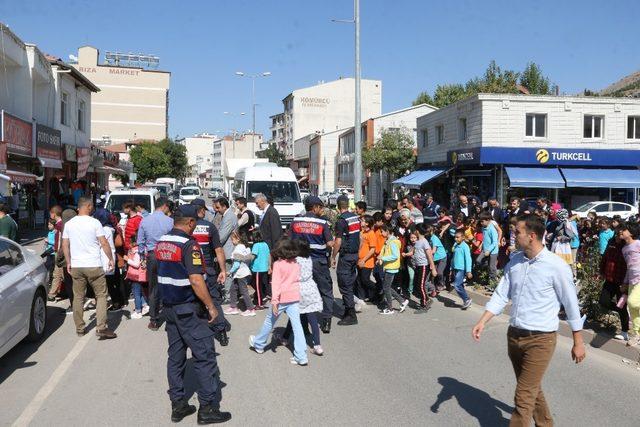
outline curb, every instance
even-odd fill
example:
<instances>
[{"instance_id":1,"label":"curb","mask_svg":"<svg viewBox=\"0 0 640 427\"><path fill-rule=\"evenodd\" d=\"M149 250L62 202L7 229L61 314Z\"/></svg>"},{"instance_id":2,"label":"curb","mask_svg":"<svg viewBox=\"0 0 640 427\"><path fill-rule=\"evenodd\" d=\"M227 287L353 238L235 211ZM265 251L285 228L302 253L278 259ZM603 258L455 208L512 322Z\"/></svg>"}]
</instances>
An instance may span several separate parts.
<instances>
[{"instance_id":1,"label":"curb","mask_svg":"<svg viewBox=\"0 0 640 427\"><path fill-rule=\"evenodd\" d=\"M612 334L607 331L602 331L598 332L591 329L583 329L582 334L585 345L620 356L635 362L640 362L640 350L636 348L627 346L624 342L614 339ZM474 303L484 307L491 297L478 292L474 288L467 287L466 290ZM566 322L561 321L558 332L561 335L572 339L572 331ZM503 314L509 314L511 306L509 303L504 309ZM452 296L458 294L450 293Z\"/></svg>"}]
</instances>

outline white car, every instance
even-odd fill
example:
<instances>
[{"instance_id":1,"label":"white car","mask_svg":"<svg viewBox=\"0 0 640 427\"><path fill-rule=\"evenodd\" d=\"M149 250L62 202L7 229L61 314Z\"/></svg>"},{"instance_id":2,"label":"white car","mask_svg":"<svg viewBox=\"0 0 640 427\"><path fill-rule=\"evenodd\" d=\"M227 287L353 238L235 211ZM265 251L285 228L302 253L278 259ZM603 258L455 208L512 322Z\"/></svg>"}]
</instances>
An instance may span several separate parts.
<instances>
[{"instance_id":1,"label":"white car","mask_svg":"<svg viewBox=\"0 0 640 427\"><path fill-rule=\"evenodd\" d=\"M307 199L306 198L310 196L310 192L307 190L300 189L300 197L303 202Z\"/></svg>"},{"instance_id":2,"label":"white car","mask_svg":"<svg viewBox=\"0 0 640 427\"><path fill-rule=\"evenodd\" d=\"M572 210L573 213L578 215L581 218L586 218L589 212L595 212L597 216L612 217L619 215L622 219L626 219L638 213L638 210L633 206L627 203L608 201L592 201L594 202L589 202Z\"/></svg>"},{"instance_id":3,"label":"white car","mask_svg":"<svg viewBox=\"0 0 640 427\"><path fill-rule=\"evenodd\" d=\"M195 186L184 186L179 191L179 204L182 205L191 203L194 200L201 197L202 195L199 187Z\"/></svg>"},{"instance_id":4,"label":"white car","mask_svg":"<svg viewBox=\"0 0 640 427\"><path fill-rule=\"evenodd\" d=\"M0 358L25 338L29 341L38 341L44 336L46 325L46 286L48 279L48 273L40 256L8 239L0 236Z\"/></svg>"},{"instance_id":5,"label":"white car","mask_svg":"<svg viewBox=\"0 0 640 427\"><path fill-rule=\"evenodd\" d=\"M157 189L153 188L125 188L112 191L108 197L105 204L105 208L115 215L119 214L122 219L126 216L122 211L123 204L129 201L136 203L141 203L145 208L147 212L152 213L155 209L156 200L160 197Z\"/></svg>"},{"instance_id":6,"label":"white car","mask_svg":"<svg viewBox=\"0 0 640 427\"><path fill-rule=\"evenodd\" d=\"M327 205L331 207L332 206L336 206L338 197L342 195L347 195L349 199L350 200L354 200L354 194L353 192L348 190L349 189L339 189L328 195L327 200Z\"/></svg>"}]
</instances>

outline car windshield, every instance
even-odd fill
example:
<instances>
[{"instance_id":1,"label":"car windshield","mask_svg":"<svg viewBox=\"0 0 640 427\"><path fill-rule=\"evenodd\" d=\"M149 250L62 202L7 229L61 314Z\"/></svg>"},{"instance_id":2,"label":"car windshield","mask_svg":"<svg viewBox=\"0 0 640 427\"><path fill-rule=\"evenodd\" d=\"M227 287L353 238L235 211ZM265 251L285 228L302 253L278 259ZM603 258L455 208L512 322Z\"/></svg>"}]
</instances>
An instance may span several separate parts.
<instances>
[{"instance_id":1,"label":"car windshield","mask_svg":"<svg viewBox=\"0 0 640 427\"><path fill-rule=\"evenodd\" d=\"M151 196L147 194L140 194L136 195L132 194L119 194L117 195L112 195L110 196L106 206L106 209L113 213L118 213L122 212L122 205L127 202L130 201L134 203L140 203L144 206L147 211L151 211Z\"/></svg>"},{"instance_id":2,"label":"car windshield","mask_svg":"<svg viewBox=\"0 0 640 427\"><path fill-rule=\"evenodd\" d=\"M591 202L584 204L572 210L575 211L584 212L592 209L596 207L594 206L597 206L598 202Z\"/></svg>"},{"instance_id":3,"label":"car windshield","mask_svg":"<svg viewBox=\"0 0 640 427\"><path fill-rule=\"evenodd\" d=\"M146 188L150 188L158 190L158 191L161 195L166 196L168 193L168 188L165 186L159 185L157 186L146 186Z\"/></svg>"},{"instance_id":4,"label":"car windshield","mask_svg":"<svg viewBox=\"0 0 640 427\"><path fill-rule=\"evenodd\" d=\"M296 182L252 181L247 183L247 193L252 201L256 195L262 193L269 199L273 200L274 203L300 203L300 196Z\"/></svg>"},{"instance_id":5,"label":"car windshield","mask_svg":"<svg viewBox=\"0 0 640 427\"><path fill-rule=\"evenodd\" d=\"M188 196L199 195L200 193L199 189L195 188L184 188L180 190L180 195L183 196Z\"/></svg>"}]
</instances>

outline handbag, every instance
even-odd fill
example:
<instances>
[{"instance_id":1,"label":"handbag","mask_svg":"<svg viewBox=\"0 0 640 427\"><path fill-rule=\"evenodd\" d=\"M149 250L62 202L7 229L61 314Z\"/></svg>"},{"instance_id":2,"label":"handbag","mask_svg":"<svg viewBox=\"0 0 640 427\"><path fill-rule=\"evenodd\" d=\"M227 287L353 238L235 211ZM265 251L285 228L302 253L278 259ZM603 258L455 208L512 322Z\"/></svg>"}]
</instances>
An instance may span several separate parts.
<instances>
[{"instance_id":1,"label":"handbag","mask_svg":"<svg viewBox=\"0 0 640 427\"><path fill-rule=\"evenodd\" d=\"M556 240L552 245L552 252L562 258L569 265L573 264L573 258L571 248L569 242L560 242Z\"/></svg>"},{"instance_id":2,"label":"handbag","mask_svg":"<svg viewBox=\"0 0 640 427\"><path fill-rule=\"evenodd\" d=\"M138 268L131 268L131 267L127 269L126 279L131 281L134 282L147 282L147 269L142 267Z\"/></svg>"}]
</instances>

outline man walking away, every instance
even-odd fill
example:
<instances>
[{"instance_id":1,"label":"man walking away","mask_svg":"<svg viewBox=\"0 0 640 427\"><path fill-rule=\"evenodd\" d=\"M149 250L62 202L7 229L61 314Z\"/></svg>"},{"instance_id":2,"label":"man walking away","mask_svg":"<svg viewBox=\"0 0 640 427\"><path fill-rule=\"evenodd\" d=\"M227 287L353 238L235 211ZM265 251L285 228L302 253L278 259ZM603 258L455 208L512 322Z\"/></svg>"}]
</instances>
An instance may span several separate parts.
<instances>
[{"instance_id":1,"label":"man walking away","mask_svg":"<svg viewBox=\"0 0 640 427\"><path fill-rule=\"evenodd\" d=\"M558 313L561 303L564 307L568 323L573 332L572 359L579 364L585 357L585 350L581 332L585 318L580 316L578 301L570 267L559 257L548 250L543 243L545 228L543 221L532 215L518 217L516 228L516 243L521 252L516 252L504 269L504 276L487 305L484 313L472 331L473 339L479 341L486 324L493 317L500 314L510 299L513 307L508 328L508 354L513 366L517 381L515 393L515 407L510 423L511 427L530 426L532 418L537 426L553 426L553 420L541 387L542 379L555 350L559 322Z\"/></svg>"},{"instance_id":2,"label":"man walking away","mask_svg":"<svg viewBox=\"0 0 640 427\"><path fill-rule=\"evenodd\" d=\"M78 201L78 215L65 224L63 234L63 250L67 264L67 269L73 280L73 314L77 335L84 336L86 332L83 316L83 309L84 299L88 285L92 286L96 299L96 316L97 320L96 335L101 339L112 339L118 336L107 327L107 287L105 274L103 269L100 250L107 256L109 270L114 269L114 262L110 246L105 236L103 227L100 222L91 216L93 209L93 204L90 198L80 197Z\"/></svg>"},{"instance_id":3,"label":"man walking away","mask_svg":"<svg viewBox=\"0 0 640 427\"><path fill-rule=\"evenodd\" d=\"M158 286L157 271L157 261L154 251L157 243L163 235L167 234L173 227L174 223L172 218L168 216L169 212L169 204L166 198L160 197L156 203L156 210L141 221L137 234L137 240L139 251L142 257L146 257L147 265L147 275L149 286L149 311L150 321L147 327L153 331L157 331L160 324L159 318L160 304L160 298Z\"/></svg>"},{"instance_id":4,"label":"man walking away","mask_svg":"<svg viewBox=\"0 0 640 427\"><path fill-rule=\"evenodd\" d=\"M257 206L263 213L260 222L259 228L265 241L271 250L273 250L277 241L279 240L282 235L282 227L279 213L272 205L268 203L266 196L262 194L255 195L255 202Z\"/></svg>"},{"instance_id":5,"label":"man walking away","mask_svg":"<svg viewBox=\"0 0 640 427\"><path fill-rule=\"evenodd\" d=\"M230 271L232 264L232 255L234 246L230 238L232 232L236 230L238 224L236 215L234 213L229 207L229 201L225 198L220 198L215 201L215 208L217 212L217 216L220 220L220 224L218 228L220 243L223 247L226 260L225 263L225 271ZM226 276L224 286L227 293L231 286L233 279L231 275Z\"/></svg>"}]
</instances>

